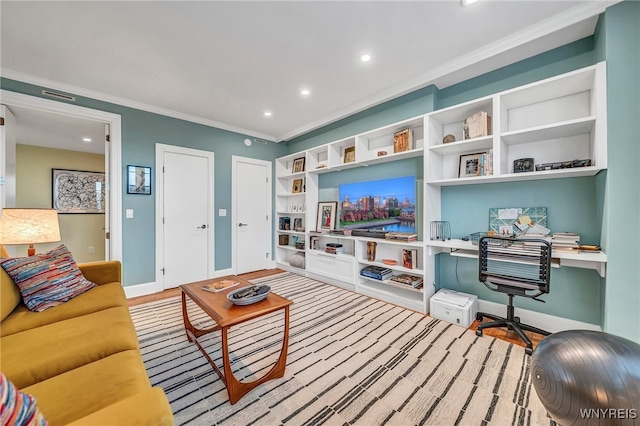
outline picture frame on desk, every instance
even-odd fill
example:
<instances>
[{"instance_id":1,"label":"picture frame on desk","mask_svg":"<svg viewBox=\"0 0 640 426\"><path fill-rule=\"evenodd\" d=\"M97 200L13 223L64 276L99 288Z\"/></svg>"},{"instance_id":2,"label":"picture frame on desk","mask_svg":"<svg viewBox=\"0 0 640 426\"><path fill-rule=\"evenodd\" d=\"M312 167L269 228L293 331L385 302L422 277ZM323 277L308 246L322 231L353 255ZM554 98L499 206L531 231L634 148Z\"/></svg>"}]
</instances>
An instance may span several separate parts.
<instances>
[{"instance_id":1,"label":"picture frame on desk","mask_svg":"<svg viewBox=\"0 0 640 426\"><path fill-rule=\"evenodd\" d=\"M483 156L486 154L486 150L482 152L475 153L469 154L464 154L460 155L459 159L459 163L458 178L462 178L475 177L481 175Z\"/></svg>"}]
</instances>

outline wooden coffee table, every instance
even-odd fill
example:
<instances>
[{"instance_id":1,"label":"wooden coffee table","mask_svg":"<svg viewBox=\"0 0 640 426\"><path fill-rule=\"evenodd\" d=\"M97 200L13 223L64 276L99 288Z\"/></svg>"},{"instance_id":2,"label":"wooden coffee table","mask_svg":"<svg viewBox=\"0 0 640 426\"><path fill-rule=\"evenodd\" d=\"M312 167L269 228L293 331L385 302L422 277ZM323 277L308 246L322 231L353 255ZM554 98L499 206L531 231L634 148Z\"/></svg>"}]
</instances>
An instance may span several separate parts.
<instances>
[{"instance_id":1,"label":"wooden coffee table","mask_svg":"<svg viewBox=\"0 0 640 426\"><path fill-rule=\"evenodd\" d=\"M228 293L243 287L252 286L253 284L236 276L227 276L188 284L180 285L181 293L183 320L188 341L194 342L225 384L228 392L230 403L234 404L244 395L259 385L269 380L284 376L288 349L289 327L289 307L293 302L272 292L264 300L245 306L238 306L231 303L227 298ZM230 327L280 310L284 310L284 333L282 346L278 360L269 372L261 378L252 382L239 382L233 374L230 364L228 342L228 331ZM196 339L202 335L221 330L222 342L223 372L216 364L202 345ZM189 320L186 303L187 296L215 321L217 325L208 329L199 329L193 326ZM214 293L202 289L202 285L215 283L222 280L237 280L239 284L228 289Z\"/></svg>"}]
</instances>

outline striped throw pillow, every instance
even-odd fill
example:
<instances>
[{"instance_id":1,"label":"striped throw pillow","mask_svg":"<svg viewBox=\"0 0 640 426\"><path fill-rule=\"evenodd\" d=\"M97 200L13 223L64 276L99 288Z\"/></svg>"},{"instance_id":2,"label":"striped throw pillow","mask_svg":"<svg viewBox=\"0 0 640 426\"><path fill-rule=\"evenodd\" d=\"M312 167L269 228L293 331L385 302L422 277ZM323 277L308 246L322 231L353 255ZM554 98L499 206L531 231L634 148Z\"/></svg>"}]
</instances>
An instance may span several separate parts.
<instances>
[{"instance_id":1,"label":"striped throw pillow","mask_svg":"<svg viewBox=\"0 0 640 426\"><path fill-rule=\"evenodd\" d=\"M40 312L57 305L59 305L96 286L97 285L86 279L73 259L67 248L64 244L46 253L27 257L4 259L0 260L0 265L9 275L17 286L27 307L32 311Z\"/></svg>"},{"instance_id":2,"label":"striped throw pillow","mask_svg":"<svg viewBox=\"0 0 640 426\"><path fill-rule=\"evenodd\" d=\"M20 392L11 381L9 381L3 373L0 373L0 424L4 425L37 426L47 426L49 424L37 407L35 398L33 396Z\"/></svg>"}]
</instances>

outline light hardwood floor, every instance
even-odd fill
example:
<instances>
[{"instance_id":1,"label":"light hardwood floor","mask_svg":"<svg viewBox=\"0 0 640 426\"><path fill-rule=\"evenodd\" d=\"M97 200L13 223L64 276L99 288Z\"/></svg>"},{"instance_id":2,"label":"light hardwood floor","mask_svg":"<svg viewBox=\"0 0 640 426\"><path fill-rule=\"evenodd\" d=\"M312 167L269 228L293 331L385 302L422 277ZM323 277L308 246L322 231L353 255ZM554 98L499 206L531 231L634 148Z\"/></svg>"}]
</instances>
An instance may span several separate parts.
<instances>
[{"instance_id":1,"label":"light hardwood floor","mask_svg":"<svg viewBox=\"0 0 640 426\"><path fill-rule=\"evenodd\" d=\"M180 289L176 288L149 295L128 299L128 305L129 307L172 297L176 297L180 295ZM518 337L515 333L505 328L492 328L484 331L485 335L495 337L523 347L526 346ZM267 270L262 270L240 275L239 276L247 280L255 279L280 273L287 272L281 269L269 269ZM545 336L535 333L525 331L525 333L532 341L534 349ZM480 322L476 321L468 328L475 331Z\"/></svg>"}]
</instances>

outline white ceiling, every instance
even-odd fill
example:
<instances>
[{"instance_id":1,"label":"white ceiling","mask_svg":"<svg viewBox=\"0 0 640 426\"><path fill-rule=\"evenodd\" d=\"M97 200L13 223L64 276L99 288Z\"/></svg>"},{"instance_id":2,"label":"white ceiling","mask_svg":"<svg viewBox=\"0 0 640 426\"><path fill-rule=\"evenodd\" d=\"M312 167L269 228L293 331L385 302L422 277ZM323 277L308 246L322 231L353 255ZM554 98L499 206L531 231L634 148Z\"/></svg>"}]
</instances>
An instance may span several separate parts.
<instances>
[{"instance_id":1,"label":"white ceiling","mask_svg":"<svg viewBox=\"0 0 640 426\"><path fill-rule=\"evenodd\" d=\"M81 119L65 115L13 106L8 106L15 117L16 125L16 144L33 145L47 147L54 147L58 149L87 152L99 154L105 154L105 124L85 119ZM92 142L85 142L82 138L89 138Z\"/></svg>"},{"instance_id":2,"label":"white ceiling","mask_svg":"<svg viewBox=\"0 0 640 426\"><path fill-rule=\"evenodd\" d=\"M286 140L405 93L433 84L442 88L593 34L598 14L618 0L584 1L482 1L465 8L457 1L320 1L194 1L31 2L2 0L1 5L1 73L5 77L190 120L270 140ZM359 63L358 56L366 51L374 57L369 63ZM299 94L301 88L312 90L306 99ZM264 110L272 111L272 117L263 117Z\"/></svg>"}]
</instances>

